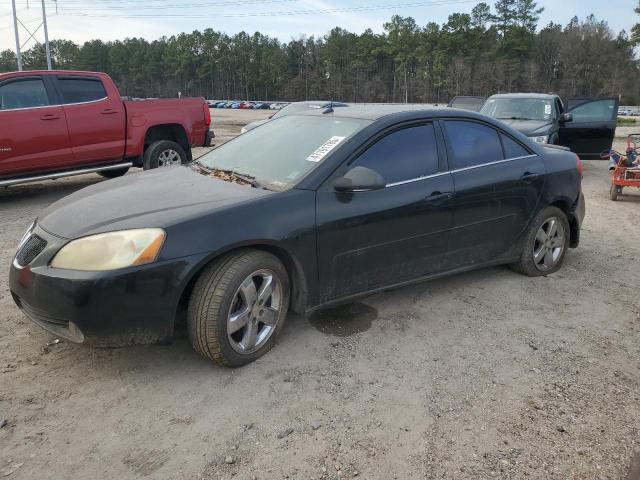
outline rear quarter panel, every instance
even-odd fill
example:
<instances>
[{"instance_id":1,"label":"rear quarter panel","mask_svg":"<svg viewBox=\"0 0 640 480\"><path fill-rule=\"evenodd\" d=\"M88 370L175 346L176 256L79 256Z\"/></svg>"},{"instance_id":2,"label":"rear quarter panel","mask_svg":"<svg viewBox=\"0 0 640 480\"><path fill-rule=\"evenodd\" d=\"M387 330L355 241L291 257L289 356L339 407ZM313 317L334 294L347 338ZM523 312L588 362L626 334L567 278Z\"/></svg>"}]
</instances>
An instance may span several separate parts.
<instances>
[{"instance_id":1,"label":"rear quarter panel","mask_svg":"<svg viewBox=\"0 0 640 480\"><path fill-rule=\"evenodd\" d=\"M204 98L184 98L182 99L169 99L126 101L124 103L127 114L127 141L126 156L131 157L143 155L145 136L149 128L160 125L180 125L184 130L191 145L203 143L205 134L210 128L205 122L203 110Z\"/></svg>"}]
</instances>

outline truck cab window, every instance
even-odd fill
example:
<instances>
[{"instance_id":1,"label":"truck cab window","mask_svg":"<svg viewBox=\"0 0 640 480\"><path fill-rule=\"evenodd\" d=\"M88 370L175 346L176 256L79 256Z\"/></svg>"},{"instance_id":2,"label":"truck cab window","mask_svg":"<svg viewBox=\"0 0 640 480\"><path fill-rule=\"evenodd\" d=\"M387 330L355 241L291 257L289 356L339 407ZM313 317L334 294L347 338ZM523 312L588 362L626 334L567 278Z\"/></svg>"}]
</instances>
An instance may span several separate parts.
<instances>
[{"instance_id":1,"label":"truck cab window","mask_svg":"<svg viewBox=\"0 0 640 480\"><path fill-rule=\"evenodd\" d=\"M64 104L80 103L100 100L108 96L101 81L96 78L63 78L58 78L58 85Z\"/></svg>"},{"instance_id":2,"label":"truck cab window","mask_svg":"<svg viewBox=\"0 0 640 480\"><path fill-rule=\"evenodd\" d=\"M49 105L49 99L42 79L30 78L32 79L20 79L8 82L0 86L0 109L4 110L28 108L35 108Z\"/></svg>"}]
</instances>

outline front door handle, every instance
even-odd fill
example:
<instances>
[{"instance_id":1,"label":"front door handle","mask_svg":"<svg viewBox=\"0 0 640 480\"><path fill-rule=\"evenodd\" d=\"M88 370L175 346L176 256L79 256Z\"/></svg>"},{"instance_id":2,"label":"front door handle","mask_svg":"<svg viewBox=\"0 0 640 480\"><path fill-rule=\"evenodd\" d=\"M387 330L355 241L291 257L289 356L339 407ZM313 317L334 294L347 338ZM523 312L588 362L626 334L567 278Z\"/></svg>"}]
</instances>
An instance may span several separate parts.
<instances>
[{"instance_id":1,"label":"front door handle","mask_svg":"<svg viewBox=\"0 0 640 480\"><path fill-rule=\"evenodd\" d=\"M530 172L526 172L522 175L521 180L526 183L531 183L537 179L541 176L537 173Z\"/></svg>"},{"instance_id":2,"label":"front door handle","mask_svg":"<svg viewBox=\"0 0 640 480\"><path fill-rule=\"evenodd\" d=\"M102 111L101 114L106 115L116 114L119 112L113 109L109 108Z\"/></svg>"},{"instance_id":3,"label":"front door handle","mask_svg":"<svg viewBox=\"0 0 640 480\"><path fill-rule=\"evenodd\" d=\"M60 116L56 114L43 114L45 115L41 115L40 118L42 120L55 120L60 119Z\"/></svg>"},{"instance_id":4,"label":"front door handle","mask_svg":"<svg viewBox=\"0 0 640 480\"><path fill-rule=\"evenodd\" d=\"M450 192L445 192L435 191L430 195L426 197L426 201L431 203L435 203L451 199L452 197L452 193Z\"/></svg>"}]
</instances>

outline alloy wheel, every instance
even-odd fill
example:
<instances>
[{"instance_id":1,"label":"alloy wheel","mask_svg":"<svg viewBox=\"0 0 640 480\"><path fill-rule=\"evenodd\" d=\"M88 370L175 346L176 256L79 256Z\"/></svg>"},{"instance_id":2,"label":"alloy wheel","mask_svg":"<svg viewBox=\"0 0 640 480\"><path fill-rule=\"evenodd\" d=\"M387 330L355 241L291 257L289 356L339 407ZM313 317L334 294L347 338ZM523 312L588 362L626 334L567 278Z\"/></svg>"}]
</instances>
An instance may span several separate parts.
<instances>
[{"instance_id":1,"label":"alloy wheel","mask_svg":"<svg viewBox=\"0 0 640 480\"><path fill-rule=\"evenodd\" d=\"M562 257L565 246L565 237L566 233L563 223L556 217L551 217L544 222L539 229L534 240L533 251L533 260L537 269L544 272L551 270L556 266Z\"/></svg>"},{"instance_id":2,"label":"alloy wheel","mask_svg":"<svg viewBox=\"0 0 640 480\"><path fill-rule=\"evenodd\" d=\"M241 354L250 354L264 346L275 331L279 320L283 297L283 289L280 281L276 274L270 270L264 269L257 271L246 277L234 295L227 319L227 333L230 344L235 351Z\"/></svg>"},{"instance_id":3,"label":"alloy wheel","mask_svg":"<svg viewBox=\"0 0 640 480\"><path fill-rule=\"evenodd\" d=\"M180 165L181 161L180 155L175 150L171 149L166 149L161 152L158 157L158 167L164 167Z\"/></svg>"}]
</instances>

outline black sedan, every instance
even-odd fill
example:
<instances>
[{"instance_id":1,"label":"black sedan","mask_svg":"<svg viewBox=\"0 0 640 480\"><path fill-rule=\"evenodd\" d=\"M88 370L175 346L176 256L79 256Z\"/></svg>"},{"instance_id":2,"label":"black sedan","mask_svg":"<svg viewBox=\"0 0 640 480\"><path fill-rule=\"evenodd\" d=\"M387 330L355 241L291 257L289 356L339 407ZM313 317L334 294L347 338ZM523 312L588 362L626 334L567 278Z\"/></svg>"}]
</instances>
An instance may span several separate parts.
<instances>
[{"instance_id":1,"label":"black sedan","mask_svg":"<svg viewBox=\"0 0 640 480\"><path fill-rule=\"evenodd\" d=\"M561 267L569 248L578 246L585 205L581 190L582 165L576 155L559 147L541 146L500 122L475 113L449 109L407 110L396 107L358 107L312 111L276 119L215 149L193 164L128 176L87 187L55 203L40 215L21 241L10 272L10 289L17 305L38 325L70 341L106 346L167 341L173 337L175 313L186 308L189 335L194 348L205 357L224 365L239 366L257 359L271 348L290 310L301 313L377 291L489 265L508 264L526 276L550 275Z\"/></svg>"}]
</instances>

